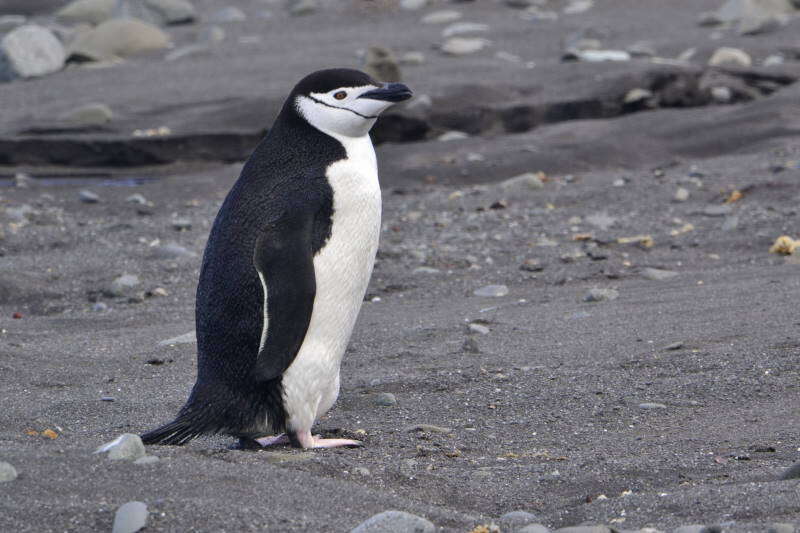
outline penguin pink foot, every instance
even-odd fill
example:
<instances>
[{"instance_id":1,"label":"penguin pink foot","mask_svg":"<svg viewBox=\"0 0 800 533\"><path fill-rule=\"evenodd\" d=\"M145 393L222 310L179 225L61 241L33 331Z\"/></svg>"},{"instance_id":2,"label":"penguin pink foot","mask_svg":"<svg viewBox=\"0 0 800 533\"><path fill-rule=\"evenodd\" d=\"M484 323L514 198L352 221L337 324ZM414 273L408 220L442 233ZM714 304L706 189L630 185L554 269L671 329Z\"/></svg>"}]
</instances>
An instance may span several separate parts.
<instances>
[{"instance_id":1,"label":"penguin pink foot","mask_svg":"<svg viewBox=\"0 0 800 533\"><path fill-rule=\"evenodd\" d=\"M292 442L292 446L300 447L304 449L325 448L348 447L358 447L362 446L362 442L357 440L347 439L325 439L318 435L312 436L310 431L294 433L289 438Z\"/></svg>"}]
</instances>

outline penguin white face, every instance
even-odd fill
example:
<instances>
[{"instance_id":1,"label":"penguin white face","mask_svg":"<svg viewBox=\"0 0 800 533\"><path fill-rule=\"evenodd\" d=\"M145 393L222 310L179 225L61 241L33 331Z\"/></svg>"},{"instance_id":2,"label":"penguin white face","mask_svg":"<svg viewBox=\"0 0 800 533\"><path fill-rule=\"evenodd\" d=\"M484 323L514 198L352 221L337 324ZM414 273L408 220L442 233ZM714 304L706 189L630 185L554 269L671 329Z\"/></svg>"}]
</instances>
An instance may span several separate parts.
<instances>
[{"instance_id":1,"label":"penguin white face","mask_svg":"<svg viewBox=\"0 0 800 533\"><path fill-rule=\"evenodd\" d=\"M322 131L350 137L360 137L366 135L380 114L394 103L406 100L413 95L408 87L399 83L391 83L383 84L375 81L359 71L339 69L314 73L300 83L295 89L293 97L296 110L307 122Z\"/></svg>"}]
</instances>

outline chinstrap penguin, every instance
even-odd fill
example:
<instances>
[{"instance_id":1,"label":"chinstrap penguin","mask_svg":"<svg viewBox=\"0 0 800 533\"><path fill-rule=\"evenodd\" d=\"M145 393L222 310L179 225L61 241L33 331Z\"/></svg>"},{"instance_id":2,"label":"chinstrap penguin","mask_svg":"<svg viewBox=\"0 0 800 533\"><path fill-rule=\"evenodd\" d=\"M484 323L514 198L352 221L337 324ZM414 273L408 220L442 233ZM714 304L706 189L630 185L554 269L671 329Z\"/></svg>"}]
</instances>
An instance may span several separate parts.
<instances>
[{"instance_id":1,"label":"chinstrap penguin","mask_svg":"<svg viewBox=\"0 0 800 533\"><path fill-rule=\"evenodd\" d=\"M379 83L358 70L331 69L312 73L295 85L270 131L254 151L222 205L212 227L203 259L196 299L196 325L198 357L197 379L189 398L174 421L141 436L145 443L181 445L202 434L224 433L240 437L242 443L265 445L280 443L306 448L360 445L355 440L312 437L312 424L332 407L339 393L339 368L371 275L380 231L381 201L374 148L368 133L382 110L413 95L403 83Z\"/></svg>"}]
</instances>

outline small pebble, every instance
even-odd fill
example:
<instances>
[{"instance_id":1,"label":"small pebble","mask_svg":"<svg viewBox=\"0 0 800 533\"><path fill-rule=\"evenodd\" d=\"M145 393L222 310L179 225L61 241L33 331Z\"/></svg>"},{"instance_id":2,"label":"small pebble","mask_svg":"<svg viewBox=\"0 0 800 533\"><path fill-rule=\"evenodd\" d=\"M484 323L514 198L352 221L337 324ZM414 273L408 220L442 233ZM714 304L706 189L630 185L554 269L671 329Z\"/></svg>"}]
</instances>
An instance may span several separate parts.
<instances>
[{"instance_id":1,"label":"small pebble","mask_svg":"<svg viewBox=\"0 0 800 533\"><path fill-rule=\"evenodd\" d=\"M421 18L421 22L424 24L446 24L454 22L463 16L460 12L452 10L440 10L428 14Z\"/></svg>"},{"instance_id":2,"label":"small pebble","mask_svg":"<svg viewBox=\"0 0 800 533\"><path fill-rule=\"evenodd\" d=\"M620 293L615 289L592 288L587 291L583 298L585 302L594 302L611 301L617 299Z\"/></svg>"},{"instance_id":3,"label":"small pebble","mask_svg":"<svg viewBox=\"0 0 800 533\"><path fill-rule=\"evenodd\" d=\"M191 220L183 218L173 219L171 226L177 231L187 231L192 228L192 224Z\"/></svg>"},{"instance_id":4,"label":"small pebble","mask_svg":"<svg viewBox=\"0 0 800 533\"><path fill-rule=\"evenodd\" d=\"M449 131L440 135L436 140L444 142L452 141L461 140L469 138L469 135L467 133L459 131Z\"/></svg>"},{"instance_id":5,"label":"small pebble","mask_svg":"<svg viewBox=\"0 0 800 533\"><path fill-rule=\"evenodd\" d=\"M114 520L112 529L112 533L134 533L145 527L148 517L148 510L146 504L138 501L132 501L124 504L117 509Z\"/></svg>"},{"instance_id":6,"label":"small pebble","mask_svg":"<svg viewBox=\"0 0 800 533\"><path fill-rule=\"evenodd\" d=\"M372 474L368 468L362 466L358 466L353 469L354 473L360 476L364 477L368 477Z\"/></svg>"},{"instance_id":7,"label":"small pebble","mask_svg":"<svg viewBox=\"0 0 800 533\"><path fill-rule=\"evenodd\" d=\"M733 209L730 205L721 204L719 205L715 205L707 206L702 212L702 214L711 217L718 217L725 216L731 213Z\"/></svg>"},{"instance_id":8,"label":"small pebble","mask_svg":"<svg viewBox=\"0 0 800 533\"><path fill-rule=\"evenodd\" d=\"M0 461L0 482L9 482L14 480L17 478L18 474L14 466L9 463L4 461Z\"/></svg>"},{"instance_id":9,"label":"small pebble","mask_svg":"<svg viewBox=\"0 0 800 533\"><path fill-rule=\"evenodd\" d=\"M107 453L109 459L116 460L126 460L133 461L142 457L146 454L144 445L140 437L134 434L125 433L113 440L98 447L94 453Z\"/></svg>"},{"instance_id":10,"label":"small pebble","mask_svg":"<svg viewBox=\"0 0 800 533\"><path fill-rule=\"evenodd\" d=\"M129 274L123 274L112 281L110 285L109 292L114 296L121 296L125 294L130 290L134 288L140 284L139 278L135 275Z\"/></svg>"},{"instance_id":11,"label":"small pebble","mask_svg":"<svg viewBox=\"0 0 800 533\"><path fill-rule=\"evenodd\" d=\"M517 531L524 526L535 523L538 518L535 514L529 512L517 510L505 513L499 517L499 524L502 531L508 530L509 531Z\"/></svg>"},{"instance_id":12,"label":"small pebble","mask_svg":"<svg viewBox=\"0 0 800 533\"><path fill-rule=\"evenodd\" d=\"M100 399L100 401L109 402L114 402L115 400L115 398L110 396L102 396Z\"/></svg>"},{"instance_id":13,"label":"small pebble","mask_svg":"<svg viewBox=\"0 0 800 533\"><path fill-rule=\"evenodd\" d=\"M481 297L501 297L505 296L509 294L509 288L505 285L488 285L479 288L473 291L473 295Z\"/></svg>"},{"instance_id":14,"label":"small pebble","mask_svg":"<svg viewBox=\"0 0 800 533\"><path fill-rule=\"evenodd\" d=\"M690 195L689 190L680 186L676 191L674 195L674 201L679 202L684 202L688 200Z\"/></svg>"},{"instance_id":15,"label":"small pebble","mask_svg":"<svg viewBox=\"0 0 800 533\"><path fill-rule=\"evenodd\" d=\"M682 348L683 348L684 344L683 342L679 341L672 343L665 346L664 349L670 351L678 350Z\"/></svg>"},{"instance_id":16,"label":"small pebble","mask_svg":"<svg viewBox=\"0 0 800 533\"><path fill-rule=\"evenodd\" d=\"M128 203L143 205L147 205L147 200L143 195L139 193L135 193L127 197L125 200Z\"/></svg>"},{"instance_id":17,"label":"small pebble","mask_svg":"<svg viewBox=\"0 0 800 533\"><path fill-rule=\"evenodd\" d=\"M780 479L785 480L796 479L800 478L800 463L796 463L790 467L781 475Z\"/></svg>"},{"instance_id":18,"label":"small pebble","mask_svg":"<svg viewBox=\"0 0 800 533\"><path fill-rule=\"evenodd\" d=\"M640 273L643 277L649 280L662 281L670 279L675 277L679 274L673 271L654 268L648 268L643 268Z\"/></svg>"},{"instance_id":19,"label":"small pebble","mask_svg":"<svg viewBox=\"0 0 800 533\"><path fill-rule=\"evenodd\" d=\"M91 204L97 203L100 201L100 197L95 193L91 191L85 190L79 191L79 198L81 202Z\"/></svg>"},{"instance_id":20,"label":"small pebble","mask_svg":"<svg viewBox=\"0 0 800 533\"><path fill-rule=\"evenodd\" d=\"M727 216L723 222L721 229L727 232L733 231L737 229L739 224L739 217L735 215L730 215L732 216Z\"/></svg>"},{"instance_id":21,"label":"small pebble","mask_svg":"<svg viewBox=\"0 0 800 533\"><path fill-rule=\"evenodd\" d=\"M99 312L97 313L106 312L108 309L108 305L103 302L97 302L93 304L92 309L93 312Z\"/></svg>"},{"instance_id":22,"label":"small pebble","mask_svg":"<svg viewBox=\"0 0 800 533\"><path fill-rule=\"evenodd\" d=\"M644 402L646 403L641 403L637 406L642 409L665 409L668 407L665 405L660 403Z\"/></svg>"},{"instance_id":23,"label":"small pebble","mask_svg":"<svg viewBox=\"0 0 800 533\"><path fill-rule=\"evenodd\" d=\"M433 533L438 530L435 525L426 519L403 511L389 510L375 515L352 529L350 533Z\"/></svg>"},{"instance_id":24,"label":"small pebble","mask_svg":"<svg viewBox=\"0 0 800 533\"><path fill-rule=\"evenodd\" d=\"M468 331L471 333L475 333L483 335L486 335L490 333L490 329L482 324L476 323L469 323L468 326Z\"/></svg>"},{"instance_id":25,"label":"small pebble","mask_svg":"<svg viewBox=\"0 0 800 533\"><path fill-rule=\"evenodd\" d=\"M380 393L375 395L373 401L375 405L388 407L393 406L397 404L397 400L394 394L390 393Z\"/></svg>"}]
</instances>

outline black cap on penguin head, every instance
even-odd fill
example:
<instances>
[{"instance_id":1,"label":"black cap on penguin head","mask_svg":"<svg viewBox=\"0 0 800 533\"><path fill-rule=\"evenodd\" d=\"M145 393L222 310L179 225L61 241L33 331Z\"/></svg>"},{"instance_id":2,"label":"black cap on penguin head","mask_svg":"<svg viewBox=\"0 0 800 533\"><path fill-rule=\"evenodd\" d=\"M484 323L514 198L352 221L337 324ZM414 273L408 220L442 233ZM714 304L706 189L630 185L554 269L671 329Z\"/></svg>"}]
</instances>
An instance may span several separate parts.
<instances>
[{"instance_id":1,"label":"black cap on penguin head","mask_svg":"<svg viewBox=\"0 0 800 533\"><path fill-rule=\"evenodd\" d=\"M371 85L379 88L382 84L372 78L367 74L359 70L344 68L333 68L317 71L312 73L303 78L294 88L292 92L292 96L303 95L307 96L313 93L326 93L338 88L349 87L361 87Z\"/></svg>"}]
</instances>

